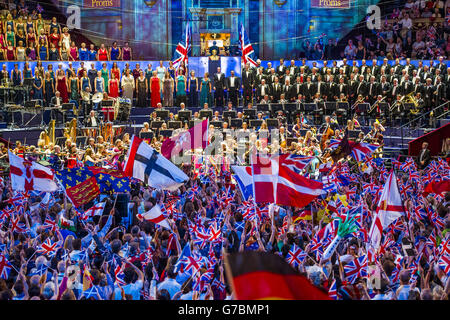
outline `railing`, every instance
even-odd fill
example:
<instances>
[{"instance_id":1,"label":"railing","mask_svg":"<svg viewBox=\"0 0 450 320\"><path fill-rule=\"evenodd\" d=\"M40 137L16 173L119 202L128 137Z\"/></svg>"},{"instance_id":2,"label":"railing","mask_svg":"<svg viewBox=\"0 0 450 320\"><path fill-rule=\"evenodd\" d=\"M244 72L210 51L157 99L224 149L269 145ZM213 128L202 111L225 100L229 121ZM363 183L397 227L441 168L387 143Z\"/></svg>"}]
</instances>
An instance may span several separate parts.
<instances>
[{"instance_id":1,"label":"railing","mask_svg":"<svg viewBox=\"0 0 450 320\"><path fill-rule=\"evenodd\" d=\"M421 115L412 120L401 126L400 125L401 140L401 144L403 147L404 143L404 138L403 129L406 127L410 128L410 125L420 120L425 117L429 116L432 112L434 114L437 110L441 109L445 109L443 108L450 103L450 101L448 101L444 103L433 109L428 112ZM449 113L450 111L450 110L449 110L442 114L441 114L434 119L434 121ZM435 124L436 123L433 123L433 127Z\"/></svg>"}]
</instances>

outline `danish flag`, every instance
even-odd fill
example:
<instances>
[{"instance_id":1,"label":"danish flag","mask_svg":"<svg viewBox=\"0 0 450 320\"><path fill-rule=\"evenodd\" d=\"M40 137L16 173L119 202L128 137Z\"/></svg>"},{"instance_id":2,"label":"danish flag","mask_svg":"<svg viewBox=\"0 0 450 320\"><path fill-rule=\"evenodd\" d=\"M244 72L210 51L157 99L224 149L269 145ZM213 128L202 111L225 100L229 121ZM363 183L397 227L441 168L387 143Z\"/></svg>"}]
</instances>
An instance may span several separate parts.
<instances>
[{"instance_id":1,"label":"danish flag","mask_svg":"<svg viewBox=\"0 0 450 320\"><path fill-rule=\"evenodd\" d=\"M257 64L253 58L254 54L254 50L245 31L243 24L241 24L240 31L239 35L240 47L242 54L242 61L245 66L248 62L254 66L257 66Z\"/></svg>"}]
</instances>

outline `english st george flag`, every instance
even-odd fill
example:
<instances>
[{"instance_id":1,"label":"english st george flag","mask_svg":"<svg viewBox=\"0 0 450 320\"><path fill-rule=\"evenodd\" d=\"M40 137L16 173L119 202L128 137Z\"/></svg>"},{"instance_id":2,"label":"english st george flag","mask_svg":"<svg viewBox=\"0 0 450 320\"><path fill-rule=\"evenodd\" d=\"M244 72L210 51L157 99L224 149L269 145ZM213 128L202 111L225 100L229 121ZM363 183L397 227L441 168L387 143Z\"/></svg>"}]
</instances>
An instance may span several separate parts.
<instances>
[{"instance_id":1,"label":"english st george flag","mask_svg":"<svg viewBox=\"0 0 450 320\"><path fill-rule=\"evenodd\" d=\"M399 191L395 174L392 170L384 186L382 194L379 201L375 217L374 218L369 233L369 245L375 250L379 247L383 230L387 228L390 224L403 215L405 211Z\"/></svg>"},{"instance_id":2,"label":"english st george flag","mask_svg":"<svg viewBox=\"0 0 450 320\"><path fill-rule=\"evenodd\" d=\"M142 139L134 136L132 138L130 147L128 151L127 160L124 171L127 176L131 176L140 180L146 183L152 188L175 191L188 180L188 176L180 169L156 151Z\"/></svg>"},{"instance_id":3,"label":"english st george flag","mask_svg":"<svg viewBox=\"0 0 450 320\"><path fill-rule=\"evenodd\" d=\"M146 220L154 223L160 225L169 230L171 230L171 229L159 206L157 204L154 206L148 211L142 214L138 214L137 217L140 220Z\"/></svg>"}]
</instances>

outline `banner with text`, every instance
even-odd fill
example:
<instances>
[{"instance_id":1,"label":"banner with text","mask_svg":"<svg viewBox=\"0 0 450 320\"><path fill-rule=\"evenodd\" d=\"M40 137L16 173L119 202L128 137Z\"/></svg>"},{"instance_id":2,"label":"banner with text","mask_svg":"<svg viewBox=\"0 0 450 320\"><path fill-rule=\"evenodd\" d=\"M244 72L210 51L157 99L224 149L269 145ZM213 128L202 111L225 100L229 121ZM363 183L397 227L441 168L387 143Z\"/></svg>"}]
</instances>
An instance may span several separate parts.
<instances>
[{"instance_id":1,"label":"banner with text","mask_svg":"<svg viewBox=\"0 0 450 320\"><path fill-rule=\"evenodd\" d=\"M350 8L350 0L311 0L311 7L316 8L327 8L346 9Z\"/></svg>"},{"instance_id":2,"label":"banner with text","mask_svg":"<svg viewBox=\"0 0 450 320\"><path fill-rule=\"evenodd\" d=\"M121 7L120 0L83 0L83 6L89 8L119 8Z\"/></svg>"}]
</instances>

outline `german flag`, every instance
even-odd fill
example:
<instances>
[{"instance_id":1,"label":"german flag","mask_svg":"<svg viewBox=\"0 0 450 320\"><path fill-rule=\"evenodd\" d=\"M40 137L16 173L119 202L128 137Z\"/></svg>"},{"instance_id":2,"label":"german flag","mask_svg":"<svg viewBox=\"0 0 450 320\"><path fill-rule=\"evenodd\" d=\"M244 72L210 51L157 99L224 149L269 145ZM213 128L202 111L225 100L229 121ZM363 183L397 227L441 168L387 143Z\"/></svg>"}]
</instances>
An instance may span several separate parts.
<instances>
[{"instance_id":1,"label":"german flag","mask_svg":"<svg viewBox=\"0 0 450 320\"><path fill-rule=\"evenodd\" d=\"M268 253L252 251L234 253L226 256L226 269L228 277L232 279L233 289L238 300L330 300L327 293L316 287L305 277L301 275L279 256Z\"/></svg>"}]
</instances>

